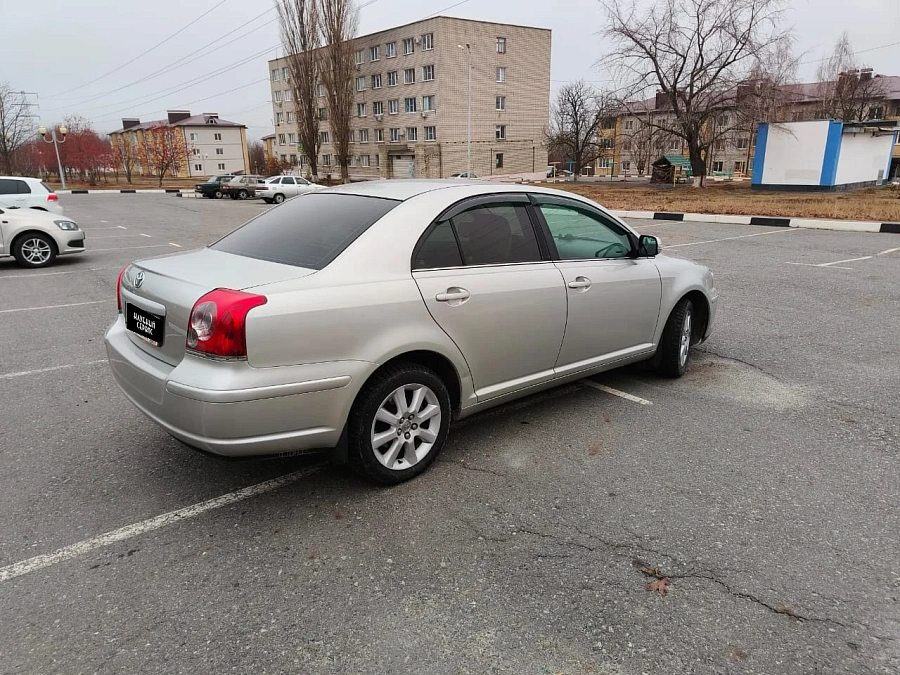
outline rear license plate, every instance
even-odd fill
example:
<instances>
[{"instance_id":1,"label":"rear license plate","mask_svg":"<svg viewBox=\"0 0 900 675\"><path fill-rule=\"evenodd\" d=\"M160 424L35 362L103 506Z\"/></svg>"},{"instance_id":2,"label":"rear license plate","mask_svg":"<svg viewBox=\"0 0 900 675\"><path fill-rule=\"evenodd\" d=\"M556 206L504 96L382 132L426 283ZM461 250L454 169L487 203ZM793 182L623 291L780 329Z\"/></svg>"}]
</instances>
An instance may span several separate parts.
<instances>
[{"instance_id":1,"label":"rear license plate","mask_svg":"<svg viewBox=\"0 0 900 675\"><path fill-rule=\"evenodd\" d=\"M126 312L125 321L127 329L155 346L160 347L163 342L165 332L164 328L165 318L146 311L126 302Z\"/></svg>"}]
</instances>

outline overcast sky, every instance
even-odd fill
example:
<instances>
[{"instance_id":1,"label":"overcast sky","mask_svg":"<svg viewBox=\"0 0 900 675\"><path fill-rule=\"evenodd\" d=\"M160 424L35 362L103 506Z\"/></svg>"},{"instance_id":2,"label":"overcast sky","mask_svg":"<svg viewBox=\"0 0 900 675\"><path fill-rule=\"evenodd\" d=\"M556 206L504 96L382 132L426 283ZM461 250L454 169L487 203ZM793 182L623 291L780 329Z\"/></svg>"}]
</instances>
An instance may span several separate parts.
<instances>
[{"instance_id":1,"label":"overcast sky","mask_svg":"<svg viewBox=\"0 0 900 675\"><path fill-rule=\"evenodd\" d=\"M154 0L150 3L118 0L44 0L37 5L12 0L3 3L3 37L0 43L0 83L7 80L14 89L37 93L39 120L48 125L72 113L91 118L97 131L105 133L121 126L120 117L162 118L166 109L186 108L195 113L216 111L223 118L247 124L251 140L273 131L266 62L276 55L278 36L273 3L243 0ZM582 78L604 84L594 64L604 51L601 32L606 17L598 0L537 1L529 0L360 0L360 35L415 21L436 13L467 18L552 28L552 86ZM817 63L846 28L855 50L870 50L858 55L859 60L882 74L900 75L900 0L790 0L787 22L794 26L798 52L805 54L799 77L813 80ZM184 27L181 32L145 55L140 54ZM212 45L205 45L232 31L231 35Z\"/></svg>"}]
</instances>

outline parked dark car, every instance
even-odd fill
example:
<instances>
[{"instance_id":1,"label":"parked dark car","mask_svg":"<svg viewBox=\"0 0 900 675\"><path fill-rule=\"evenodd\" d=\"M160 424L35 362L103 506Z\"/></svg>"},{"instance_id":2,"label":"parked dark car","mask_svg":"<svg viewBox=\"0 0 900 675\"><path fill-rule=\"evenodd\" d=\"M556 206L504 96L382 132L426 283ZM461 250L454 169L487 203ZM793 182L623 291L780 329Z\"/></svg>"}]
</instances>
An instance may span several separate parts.
<instances>
[{"instance_id":1,"label":"parked dark car","mask_svg":"<svg viewBox=\"0 0 900 675\"><path fill-rule=\"evenodd\" d=\"M222 189L223 193L233 199L240 199L242 200L256 197L256 187L264 183L265 179L263 176L255 175L240 175L232 178L232 180L223 184Z\"/></svg>"},{"instance_id":2,"label":"parked dark car","mask_svg":"<svg viewBox=\"0 0 900 675\"><path fill-rule=\"evenodd\" d=\"M195 185L195 192L200 193L205 198L211 198L220 199L225 195L221 187L235 177L232 175L219 175L208 178L206 182Z\"/></svg>"}]
</instances>

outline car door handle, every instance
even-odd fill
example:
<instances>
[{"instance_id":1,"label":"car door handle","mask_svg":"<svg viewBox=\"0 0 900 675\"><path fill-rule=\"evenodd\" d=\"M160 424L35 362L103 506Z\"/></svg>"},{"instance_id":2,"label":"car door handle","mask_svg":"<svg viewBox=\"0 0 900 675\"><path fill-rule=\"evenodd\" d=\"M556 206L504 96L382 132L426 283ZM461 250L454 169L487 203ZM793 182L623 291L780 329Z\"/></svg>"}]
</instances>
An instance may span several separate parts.
<instances>
[{"instance_id":1,"label":"car door handle","mask_svg":"<svg viewBox=\"0 0 900 675\"><path fill-rule=\"evenodd\" d=\"M582 276L578 276L572 281L568 282L568 287L573 289L577 289L582 291L586 291L592 286L592 282L589 278Z\"/></svg>"},{"instance_id":2,"label":"car door handle","mask_svg":"<svg viewBox=\"0 0 900 675\"><path fill-rule=\"evenodd\" d=\"M447 302L460 301L458 305L470 298L470 293L465 289L457 287L452 287L443 292L437 294L435 299L439 302Z\"/></svg>"}]
</instances>

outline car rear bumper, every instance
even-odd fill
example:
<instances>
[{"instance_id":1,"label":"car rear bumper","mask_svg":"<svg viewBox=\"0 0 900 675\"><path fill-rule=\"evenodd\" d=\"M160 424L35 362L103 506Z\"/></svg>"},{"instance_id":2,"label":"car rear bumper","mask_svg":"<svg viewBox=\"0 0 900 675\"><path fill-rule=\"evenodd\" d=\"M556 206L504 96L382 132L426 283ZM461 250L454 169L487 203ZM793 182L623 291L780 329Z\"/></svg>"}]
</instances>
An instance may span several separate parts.
<instances>
[{"instance_id":1,"label":"car rear bumper","mask_svg":"<svg viewBox=\"0 0 900 675\"><path fill-rule=\"evenodd\" d=\"M138 409L176 438L193 447L222 456L258 456L331 448L337 445L356 391L375 365L363 362L348 361L277 368L253 368L245 362L225 362L187 355L175 368L145 352L133 343L120 316L108 331L105 339L110 366L116 383ZM227 384L227 388L209 388L217 383Z\"/></svg>"}]
</instances>

